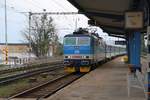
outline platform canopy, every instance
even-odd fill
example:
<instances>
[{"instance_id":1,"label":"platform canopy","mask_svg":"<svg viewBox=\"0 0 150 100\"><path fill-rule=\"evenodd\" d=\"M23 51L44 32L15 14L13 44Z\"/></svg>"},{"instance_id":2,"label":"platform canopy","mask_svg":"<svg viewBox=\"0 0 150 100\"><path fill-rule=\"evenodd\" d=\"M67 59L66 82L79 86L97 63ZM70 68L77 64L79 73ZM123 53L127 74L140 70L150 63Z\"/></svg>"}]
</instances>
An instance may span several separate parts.
<instances>
[{"instance_id":1,"label":"platform canopy","mask_svg":"<svg viewBox=\"0 0 150 100\"><path fill-rule=\"evenodd\" d=\"M119 37L125 37L126 32L127 33L124 27L125 20L124 15L126 11L133 10L139 10L144 12L144 16L145 14L146 15L148 3L149 3L149 0L68 0L69 2L77 8L79 9L79 12L84 12L85 15L90 19L96 21L96 26L98 26L102 28L105 33L106 31L109 35ZM144 18L144 26L146 26L147 19L146 16ZM144 32L146 28L144 28L141 30L140 31Z\"/></svg>"}]
</instances>

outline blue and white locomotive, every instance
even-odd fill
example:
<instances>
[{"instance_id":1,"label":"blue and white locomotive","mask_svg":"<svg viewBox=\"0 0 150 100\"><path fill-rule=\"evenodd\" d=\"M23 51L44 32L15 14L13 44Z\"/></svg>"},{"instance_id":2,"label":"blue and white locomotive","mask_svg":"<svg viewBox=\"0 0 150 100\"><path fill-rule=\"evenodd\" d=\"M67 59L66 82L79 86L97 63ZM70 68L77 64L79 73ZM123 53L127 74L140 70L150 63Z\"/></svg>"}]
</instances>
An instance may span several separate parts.
<instances>
[{"instance_id":1,"label":"blue and white locomotive","mask_svg":"<svg viewBox=\"0 0 150 100\"><path fill-rule=\"evenodd\" d=\"M106 55L105 54L106 45L104 41L97 35L99 34L92 33L94 34L90 34L86 31L82 29L77 30L79 31L73 33L73 34L66 35L64 38L64 42L63 46L64 50L64 59L65 71L68 72L89 72L100 60L105 59Z\"/></svg>"}]
</instances>

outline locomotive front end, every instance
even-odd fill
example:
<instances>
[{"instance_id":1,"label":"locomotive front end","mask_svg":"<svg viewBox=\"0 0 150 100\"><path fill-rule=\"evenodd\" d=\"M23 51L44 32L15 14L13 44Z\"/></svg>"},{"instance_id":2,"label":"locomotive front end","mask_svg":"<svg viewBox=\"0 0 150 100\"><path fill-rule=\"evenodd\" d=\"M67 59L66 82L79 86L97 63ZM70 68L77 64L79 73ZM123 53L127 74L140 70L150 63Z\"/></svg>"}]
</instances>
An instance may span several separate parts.
<instances>
[{"instance_id":1,"label":"locomotive front end","mask_svg":"<svg viewBox=\"0 0 150 100\"><path fill-rule=\"evenodd\" d=\"M68 72L89 72L90 70L91 61L93 57L92 58L91 51L91 41L90 36L86 35L67 35L66 37L65 35L64 42L64 61L65 71Z\"/></svg>"}]
</instances>

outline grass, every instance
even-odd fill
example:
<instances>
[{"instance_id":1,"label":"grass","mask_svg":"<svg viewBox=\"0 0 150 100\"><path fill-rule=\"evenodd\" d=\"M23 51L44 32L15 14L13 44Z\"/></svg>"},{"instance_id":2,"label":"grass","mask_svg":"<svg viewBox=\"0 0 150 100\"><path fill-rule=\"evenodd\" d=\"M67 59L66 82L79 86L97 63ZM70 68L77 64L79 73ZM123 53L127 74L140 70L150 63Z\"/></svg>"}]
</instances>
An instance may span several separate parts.
<instances>
[{"instance_id":1,"label":"grass","mask_svg":"<svg viewBox=\"0 0 150 100\"><path fill-rule=\"evenodd\" d=\"M11 83L7 85L1 85L0 88L0 98L5 98L9 97L14 94L19 93L17 92L22 91L36 85L46 80L49 80L50 77L49 76L46 78L41 78L40 76L36 76L37 80L38 78L37 82L33 83L29 83L29 78L22 79L15 82Z\"/></svg>"},{"instance_id":2,"label":"grass","mask_svg":"<svg viewBox=\"0 0 150 100\"><path fill-rule=\"evenodd\" d=\"M0 85L0 98L6 98L11 96L17 93L29 88L37 85L52 79L55 77L57 77L57 75L54 75L48 74L47 78L42 78L41 75L41 74L33 76L31 76L37 79L37 82L31 83L29 83L29 78L31 78L31 77L18 80L8 84L2 85ZM56 73L59 73L59 69L58 72ZM60 72L62 71L61 69ZM58 75L59 77L59 74Z\"/></svg>"},{"instance_id":3,"label":"grass","mask_svg":"<svg viewBox=\"0 0 150 100\"><path fill-rule=\"evenodd\" d=\"M22 80L18 81L12 84L0 86L0 97L4 98L7 97L8 97L14 93L17 93L15 92L22 90L20 89L24 89L22 88L27 86L27 84L28 80Z\"/></svg>"},{"instance_id":4,"label":"grass","mask_svg":"<svg viewBox=\"0 0 150 100\"><path fill-rule=\"evenodd\" d=\"M4 64L0 64L0 67L5 67L7 65Z\"/></svg>"}]
</instances>

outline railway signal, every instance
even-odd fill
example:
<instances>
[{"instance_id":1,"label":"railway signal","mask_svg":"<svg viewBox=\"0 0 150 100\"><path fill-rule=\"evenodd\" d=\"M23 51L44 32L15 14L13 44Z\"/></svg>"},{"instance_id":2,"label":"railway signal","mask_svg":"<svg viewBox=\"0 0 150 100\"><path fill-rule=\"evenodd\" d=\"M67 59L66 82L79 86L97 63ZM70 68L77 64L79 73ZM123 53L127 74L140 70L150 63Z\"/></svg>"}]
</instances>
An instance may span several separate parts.
<instances>
[{"instance_id":1,"label":"railway signal","mask_svg":"<svg viewBox=\"0 0 150 100\"><path fill-rule=\"evenodd\" d=\"M8 48L6 46L3 50L3 54L5 54L5 64L8 64Z\"/></svg>"}]
</instances>

